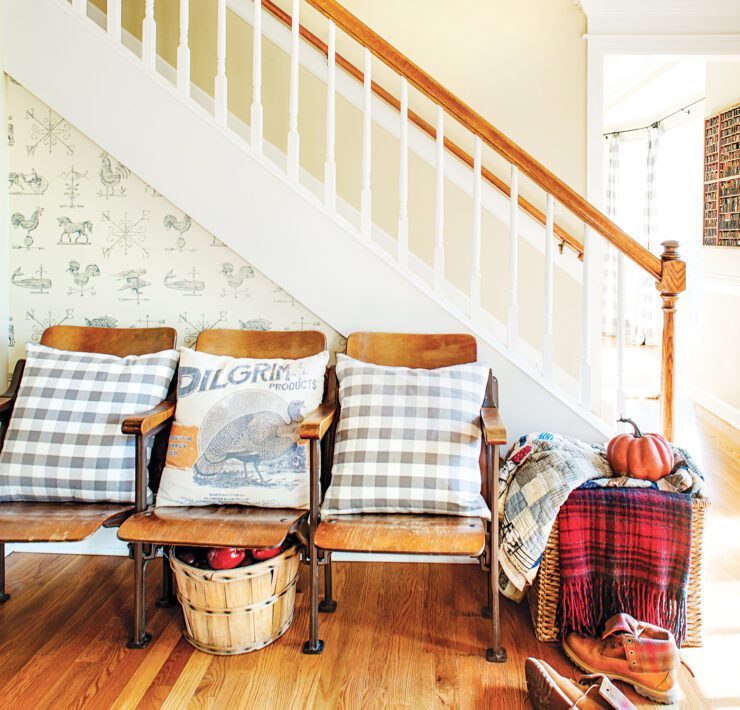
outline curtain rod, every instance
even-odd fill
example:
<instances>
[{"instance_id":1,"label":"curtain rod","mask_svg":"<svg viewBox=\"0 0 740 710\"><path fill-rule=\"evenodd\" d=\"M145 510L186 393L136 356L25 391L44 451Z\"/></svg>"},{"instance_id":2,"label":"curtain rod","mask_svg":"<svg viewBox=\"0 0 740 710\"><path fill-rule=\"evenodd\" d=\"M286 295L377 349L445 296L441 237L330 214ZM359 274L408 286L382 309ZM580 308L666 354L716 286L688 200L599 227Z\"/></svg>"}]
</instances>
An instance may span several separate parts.
<instances>
[{"instance_id":1,"label":"curtain rod","mask_svg":"<svg viewBox=\"0 0 740 710\"><path fill-rule=\"evenodd\" d=\"M608 132L603 134L604 138L640 131L646 130L650 128L657 128L662 123L673 116L683 112L690 112L687 110L705 100L705 96L701 98L696 100L645 126L617 131Z\"/></svg>"}]
</instances>

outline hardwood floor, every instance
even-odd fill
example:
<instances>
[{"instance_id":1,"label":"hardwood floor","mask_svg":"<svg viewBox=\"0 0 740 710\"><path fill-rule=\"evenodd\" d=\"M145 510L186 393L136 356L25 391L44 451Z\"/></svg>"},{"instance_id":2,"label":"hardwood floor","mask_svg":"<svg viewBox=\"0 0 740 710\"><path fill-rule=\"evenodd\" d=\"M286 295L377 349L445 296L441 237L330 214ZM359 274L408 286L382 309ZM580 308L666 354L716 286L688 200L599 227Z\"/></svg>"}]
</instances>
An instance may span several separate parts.
<instances>
[{"instance_id":1,"label":"hardwood floor","mask_svg":"<svg viewBox=\"0 0 740 710\"><path fill-rule=\"evenodd\" d=\"M528 708L522 663L528 654L543 658L567 676L574 671L556 645L539 644L534 638L526 606L503 602L502 621L509 662L503 665L488 664L481 655L487 643L487 623L478 615L485 582L477 567L470 565L336 563L335 586L339 606L335 615L321 615L321 635L327 646L322 656L304 656L300 651L307 634L306 594L299 594L295 622L285 636L267 649L235 657L210 656L194 650L182 637L179 609L157 609L153 603L159 583L160 562L151 564L149 624L154 639L146 651L130 651L125 645L131 609L131 562L122 558L15 553L8 558L8 589L13 598L0 608L0 707L21 710L28 708L389 708ZM713 503L708 519L706 558L706 644L704 649L688 649L681 653L697 677L681 669L682 708L740 708L739 650L740 634L740 433L702 410L696 410L697 455L703 465ZM631 695L640 708L654 706Z\"/></svg>"}]
</instances>

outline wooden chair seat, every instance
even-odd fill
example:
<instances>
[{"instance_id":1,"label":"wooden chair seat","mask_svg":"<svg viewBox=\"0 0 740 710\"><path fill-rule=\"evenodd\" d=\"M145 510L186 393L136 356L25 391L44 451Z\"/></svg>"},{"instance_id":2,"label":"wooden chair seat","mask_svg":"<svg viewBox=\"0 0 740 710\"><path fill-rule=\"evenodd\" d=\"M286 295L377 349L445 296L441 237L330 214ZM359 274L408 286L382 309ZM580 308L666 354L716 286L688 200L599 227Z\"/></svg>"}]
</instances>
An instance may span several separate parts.
<instances>
[{"instance_id":1,"label":"wooden chair seat","mask_svg":"<svg viewBox=\"0 0 740 710\"><path fill-rule=\"evenodd\" d=\"M86 503L64 502L59 503L29 502L10 502L0 504L0 539L4 542L74 542L83 540L103 526L114 526L134 509L130 504L103 503Z\"/></svg>"},{"instance_id":2,"label":"wooden chair seat","mask_svg":"<svg viewBox=\"0 0 740 710\"><path fill-rule=\"evenodd\" d=\"M119 528L118 537L129 542L169 545L212 547L268 548L279 546L301 518L305 515L306 511L294 509L272 509L237 506L162 507L145 511L132 516Z\"/></svg>"},{"instance_id":3,"label":"wooden chair seat","mask_svg":"<svg viewBox=\"0 0 740 710\"><path fill-rule=\"evenodd\" d=\"M316 545L320 548L335 551L383 553L429 554L480 556L485 546L485 535L483 523L480 518L433 515L387 514L329 515L321 520L316 533Z\"/></svg>"}]
</instances>

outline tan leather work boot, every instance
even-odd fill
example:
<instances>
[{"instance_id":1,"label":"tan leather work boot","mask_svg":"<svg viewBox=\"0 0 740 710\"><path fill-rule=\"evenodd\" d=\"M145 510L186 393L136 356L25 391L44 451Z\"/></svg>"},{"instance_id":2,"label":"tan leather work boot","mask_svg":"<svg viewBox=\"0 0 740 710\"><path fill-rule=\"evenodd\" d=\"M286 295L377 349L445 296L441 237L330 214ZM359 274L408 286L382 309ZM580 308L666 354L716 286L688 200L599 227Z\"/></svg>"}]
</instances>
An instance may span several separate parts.
<instances>
[{"instance_id":1,"label":"tan leather work boot","mask_svg":"<svg viewBox=\"0 0 740 710\"><path fill-rule=\"evenodd\" d=\"M603 710L609 708L620 710L635 710L635 707L606 676L586 676L581 680L587 683L576 683L560 675L548 664L538 659L527 658L525 665L525 673L529 697L535 710L569 710L573 708L580 710Z\"/></svg>"},{"instance_id":2,"label":"tan leather work boot","mask_svg":"<svg viewBox=\"0 0 740 710\"><path fill-rule=\"evenodd\" d=\"M672 703L678 700L677 671L680 665L680 656L672 633L659 627L638 621L626 614L618 614L607 621L601 640L572 633L563 640L563 649L570 660L587 673L605 674L613 680L619 680L632 685L639 694L659 703Z\"/></svg>"}]
</instances>

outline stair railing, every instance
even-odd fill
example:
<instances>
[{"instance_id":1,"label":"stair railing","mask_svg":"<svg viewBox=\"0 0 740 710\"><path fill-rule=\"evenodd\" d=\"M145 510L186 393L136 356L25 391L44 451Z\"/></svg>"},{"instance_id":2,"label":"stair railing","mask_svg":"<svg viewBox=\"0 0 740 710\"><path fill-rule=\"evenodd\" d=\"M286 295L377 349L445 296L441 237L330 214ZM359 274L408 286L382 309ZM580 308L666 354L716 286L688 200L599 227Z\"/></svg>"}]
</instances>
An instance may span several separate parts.
<instances>
[{"instance_id":1,"label":"stair railing","mask_svg":"<svg viewBox=\"0 0 740 710\"><path fill-rule=\"evenodd\" d=\"M545 267L545 327L543 349L543 373L547 379L552 373L552 243L555 201L584 222L587 231L583 246L572 244L584 259L581 366L581 405L589 409L591 380L590 309L594 296L589 272L593 267L588 249L591 231L602 237L654 278L662 300L663 328L661 363L661 414L663 431L669 439L673 433L675 357L674 316L678 294L685 289L685 263L679 259L677 241L664 241L662 258L657 257L490 123L376 33L335 0L305 0L329 20L331 38L337 26L365 48L364 84L367 98L371 84L369 54L374 55L400 77L403 98L410 83L437 106L436 141L455 154L456 147L443 141L443 112L453 117L475 136L475 154L472 161L474 176L473 250L470 289L470 316L475 321L480 310L480 249L481 209L480 198L482 171L481 158L482 142L493 149L511 165L509 192L511 205L509 225L509 269L507 346L515 350L518 336L517 276L518 272L518 215L522 202L518 193L519 171L547 193ZM363 154L368 165L370 148L369 117L370 104L366 100L363 139ZM441 244L438 231L435 243L435 274L443 273ZM407 192L405 154L401 153L401 205ZM296 0L290 25L301 30ZM403 119L408 120L406 101L397 103ZM624 304L619 308L620 332L624 332ZM437 224L439 224L440 182L437 182ZM428 124L421 129L432 136L432 129ZM457 156L469 165L469 156ZM368 189L364 172L363 193ZM619 271L624 268L623 259L619 259ZM618 380L623 382L623 369L618 374ZM496 178L488 180L499 188ZM620 357L619 367L623 368L624 357ZM623 302L623 292L617 297Z\"/></svg>"},{"instance_id":2,"label":"stair railing","mask_svg":"<svg viewBox=\"0 0 740 710\"><path fill-rule=\"evenodd\" d=\"M260 154L263 147L262 74L262 8L290 28L290 80L287 176L293 183L299 180L300 138L298 128L299 51L301 38L327 56L326 154L324 174L324 204L333 212L337 203L335 143L337 66L363 84L362 175L360 234L366 241L371 238L372 190L371 139L373 94L400 113L400 175L398 235L398 260L401 267L408 265L408 128L410 122L435 141L435 233L433 267L435 289L441 297L445 271L444 242L444 155L448 152L473 170L473 214L471 275L469 287L469 315L473 324L481 322L481 191L483 179L509 198L509 282L507 292L507 347L515 355L519 336L518 294L519 215L520 209L545 226L545 300L541 373L546 383L553 384L553 245L556 239L574 250L583 261L583 283L580 373L580 401L585 410L591 409L591 305L594 299L591 275L594 266L590 240L595 233L619 250L617 283L624 284L624 256L654 278L662 300L663 324L661 375L661 409L663 432L671 439L673 430L675 360L674 319L677 297L685 288L685 263L679 258L677 241L666 241L659 259L544 166L334 0L304 0L329 20L328 44L300 24L300 0L293 0L290 16L270 0L254 0L253 89L251 108L251 147ZM217 0L217 70L214 82L214 120L223 127L227 124L226 27L227 0ZM188 46L189 0L180 0L180 42L177 53L177 89L186 97L190 92L190 52ZM146 0L142 32L142 62L154 71L156 58L156 29L153 0ZM618 288L617 401L623 400L625 308L623 288ZM362 71L335 51L337 26L364 48L364 66ZM400 100L372 79L372 56L385 63L400 79ZM474 136L474 155L470 155L445 135L445 116L451 116ZM586 227L583 245L555 222L556 203L572 212ZM409 108L408 91L411 84L436 106L435 127ZM481 164L484 144L502 156L510 165L509 185ZM520 172L546 192L546 209L544 213L518 193ZM121 0L108 0L107 31L113 41L121 42ZM87 0L71 0L73 9L84 15L87 11Z\"/></svg>"}]
</instances>

